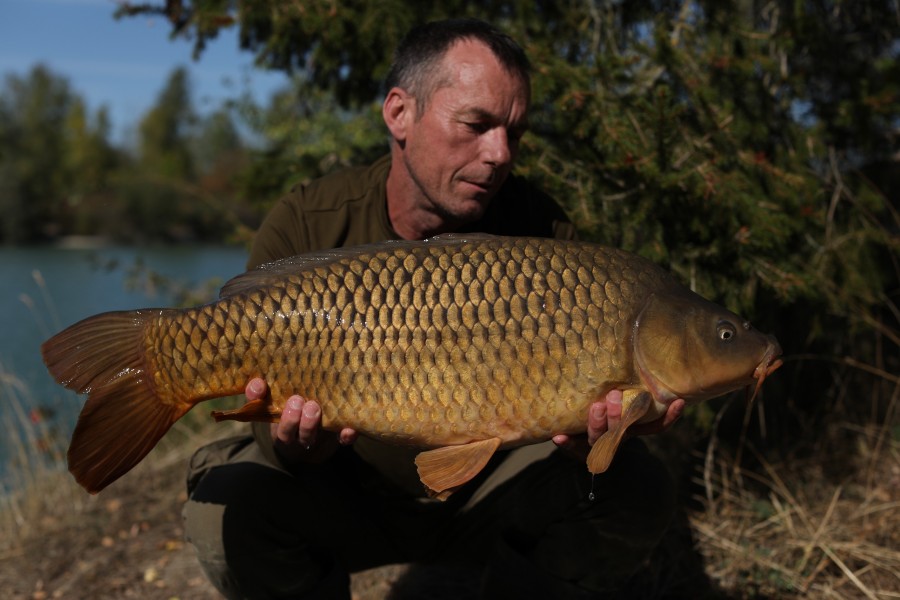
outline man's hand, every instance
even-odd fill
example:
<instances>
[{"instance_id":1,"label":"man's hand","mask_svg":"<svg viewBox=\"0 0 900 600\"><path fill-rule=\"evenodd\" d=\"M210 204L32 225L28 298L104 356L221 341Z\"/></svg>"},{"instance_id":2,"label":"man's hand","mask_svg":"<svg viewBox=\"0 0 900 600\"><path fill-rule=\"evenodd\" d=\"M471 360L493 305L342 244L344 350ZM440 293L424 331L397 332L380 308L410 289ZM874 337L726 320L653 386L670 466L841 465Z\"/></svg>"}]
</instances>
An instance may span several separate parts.
<instances>
[{"instance_id":1,"label":"man's hand","mask_svg":"<svg viewBox=\"0 0 900 600\"><path fill-rule=\"evenodd\" d=\"M320 430L321 420L321 409L317 402L305 399L298 395L293 395L287 400L279 422L271 424L270 429L275 450L284 459L289 462L318 462L333 454L339 444L346 445L353 443L357 436L357 431L346 427L338 435ZM264 380L257 378L250 381L244 390L248 401L263 398L268 392L267 386Z\"/></svg>"},{"instance_id":2,"label":"man's hand","mask_svg":"<svg viewBox=\"0 0 900 600\"><path fill-rule=\"evenodd\" d=\"M622 413L622 391L613 389L607 394L604 400L593 403L589 409L586 435L572 436L563 434L557 435L552 438L556 445L580 458L586 458L591 446L607 431L618 426ZM676 399L669 404L666 414L662 417L652 422L634 425L628 431L628 435L645 435L659 433L667 429L680 418L685 404L684 400Z\"/></svg>"}]
</instances>

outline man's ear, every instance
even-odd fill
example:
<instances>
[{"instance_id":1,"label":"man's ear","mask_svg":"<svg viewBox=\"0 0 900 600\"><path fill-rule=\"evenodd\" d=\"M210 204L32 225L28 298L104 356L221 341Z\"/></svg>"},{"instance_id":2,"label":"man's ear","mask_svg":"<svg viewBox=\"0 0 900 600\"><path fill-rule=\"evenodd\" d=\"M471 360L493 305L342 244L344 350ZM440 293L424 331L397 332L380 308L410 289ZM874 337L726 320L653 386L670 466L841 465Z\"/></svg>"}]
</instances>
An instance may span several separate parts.
<instances>
[{"instance_id":1,"label":"man's ear","mask_svg":"<svg viewBox=\"0 0 900 600\"><path fill-rule=\"evenodd\" d=\"M408 132L408 128L415 118L415 98L402 89L394 86L387 94L383 103L382 111L384 120L393 138L399 142L405 141Z\"/></svg>"}]
</instances>

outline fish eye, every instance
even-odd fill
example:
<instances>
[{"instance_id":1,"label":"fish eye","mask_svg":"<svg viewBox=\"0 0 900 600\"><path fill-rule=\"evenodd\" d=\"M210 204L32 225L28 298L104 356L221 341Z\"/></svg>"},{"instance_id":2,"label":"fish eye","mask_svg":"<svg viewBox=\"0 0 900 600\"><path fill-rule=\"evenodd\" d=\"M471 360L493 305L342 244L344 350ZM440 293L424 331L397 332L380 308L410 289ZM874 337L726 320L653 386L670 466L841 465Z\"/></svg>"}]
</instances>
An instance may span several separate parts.
<instances>
[{"instance_id":1,"label":"fish eye","mask_svg":"<svg viewBox=\"0 0 900 600\"><path fill-rule=\"evenodd\" d=\"M717 334L720 340L727 342L734 338L737 332L735 326L731 323L727 321L719 321L717 328Z\"/></svg>"}]
</instances>

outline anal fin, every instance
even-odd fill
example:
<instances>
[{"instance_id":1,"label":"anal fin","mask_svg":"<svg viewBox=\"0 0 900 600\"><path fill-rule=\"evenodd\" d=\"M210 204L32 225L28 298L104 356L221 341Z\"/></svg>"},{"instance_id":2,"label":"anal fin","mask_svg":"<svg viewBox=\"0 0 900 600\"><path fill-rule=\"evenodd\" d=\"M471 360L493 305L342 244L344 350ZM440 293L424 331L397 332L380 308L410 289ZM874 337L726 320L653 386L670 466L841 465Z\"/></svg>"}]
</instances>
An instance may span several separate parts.
<instances>
[{"instance_id":1,"label":"anal fin","mask_svg":"<svg viewBox=\"0 0 900 600\"><path fill-rule=\"evenodd\" d=\"M587 459L588 470L593 474L604 473L610 465L620 444L624 438L627 429L642 418L652 406L653 400L649 392L643 391L637 392L636 396L629 398L634 392L625 391L624 408L623 413L617 427L604 433L593 445Z\"/></svg>"},{"instance_id":2,"label":"anal fin","mask_svg":"<svg viewBox=\"0 0 900 600\"><path fill-rule=\"evenodd\" d=\"M482 470L499 447L502 441L498 438L491 438L466 444L442 447L421 452L415 459L420 479L427 489L430 496L445 501L454 491L477 475Z\"/></svg>"},{"instance_id":3,"label":"anal fin","mask_svg":"<svg viewBox=\"0 0 900 600\"><path fill-rule=\"evenodd\" d=\"M281 411L277 410L272 404L261 399L247 401L244 405L237 409L221 411L212 411L212 417L218 422L225 420L233 420L243 422L261 421L262 422L276 422L281 415Z\"/></svg>"}]
</instances>

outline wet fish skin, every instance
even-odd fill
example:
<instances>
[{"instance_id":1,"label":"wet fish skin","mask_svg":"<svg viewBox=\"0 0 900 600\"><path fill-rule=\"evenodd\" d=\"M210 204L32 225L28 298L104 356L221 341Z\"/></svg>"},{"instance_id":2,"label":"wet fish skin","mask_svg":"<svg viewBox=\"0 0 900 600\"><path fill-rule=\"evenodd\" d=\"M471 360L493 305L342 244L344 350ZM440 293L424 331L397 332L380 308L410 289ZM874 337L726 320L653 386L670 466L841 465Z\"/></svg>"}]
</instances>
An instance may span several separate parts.
<instances>
[{"instance_id":1,"label":"wet fish skin","mask_svg":"<svg viewBox=\"0 0 900 600\"><path fill-rule=\"evenodd\" d=\"M578 269L584 269L577 254L549 254L556 245L548 241L483 252L476 248L420 247L434 252L399 251L394 247L295 275L194 310L162 313L156 326L148 328L146 355L158 357L153 369L157 389L171 390L172 400L216 396L223 390L239 394L249 377L266 376L273 396L263 412L244 410L226 416L253 420L279 416L287 397L299 392L322 403L324 428L356 427L382 439L428 446L469 441L471 434L497 433L486 428L525 414L513 414L515 407L529 405L531 422L517 424L515 428L530 427L538 438L550 429L561 431L584 425L584 415L572 417L572 407L534 400L599 392L595 381L606 381L626 363L614 356L614 330L625 295L615 292L603 321L599 312L581 309L574 295L591 293L590 287L578 283ZM580 358L581 366L603 371L577 373L578 363L567 357L567 351L607 354L611 358L588 365ZM605 292L593 281L595 297ZM619 276L626 291L630 282Z\"/></svg>"},{"instance_id":2,"label":"wet fish skin","mask_svg":"<svg viewBox=\"0 0 900 600\"><path fill-rule=\"evenodd\" d=\"M439 495L458 486L480 469L494 450L584 431L588 407L614 387L653 397L633 420L650 420L663 414L672 398L698 400L744 386L774 370L780 349L774 339L754 331L735 315L687 291L666 271L632 254L592 244L535 238L476 236L441 236L425 242L389 242L286 259L237 277L223 289L220 301L188 310L158 309L98 315L73 326L43 344L45 363L61 384L90 395L75 430L69 453L70 470L89 491L98 491L136 464L178 418L204 399L241 393L249 378L264 377L272 397L215 415L218 419L277 420L288 396L297 393L320 402L324 429L351 428L386 442L447 450L437 454L420 453L422 480ZM692 330L709 326L681 318L693 310L709 321L731 323L735 335L726 345L739 348L723 366L716 331L699 333ZM125 443L120 431L139 430L140 438Z\"/></svg>"},{"instance_id":3,"label":"wet fish skin","mask_svg":"<svg viewBox=\"0 0 900 600\"><path fill-rule=\"evenodd\" d=\"M504 443L544 440L548 431L573 432L584 427L587 404L609 391L611 382L636 384L628 355L618 351L617 340L624 337L629 298L643 289L659 287L669 275L642 262L630 269L611 258L621 256L614 250L600 262L596 254L581 254L553 240L525 240L507 247L496 242L448 247L417 245L405 250L398 245L278 280L238 298L233 296L161 323L148 335L146 353L159 359L155 369L157 387L175 390L175 398L216 396L224 389L239 394L249 377L266 376L272 395L271 403L223 414L219 417L252 420L276 419L290 394L299 393L321 402L325 429L353 427L386 441L426 447L469 442L473 437L500 436ZM604 286L596 270L599 263L607 265L606 279L617 284Z\"/></svg>"}]
</instances>

